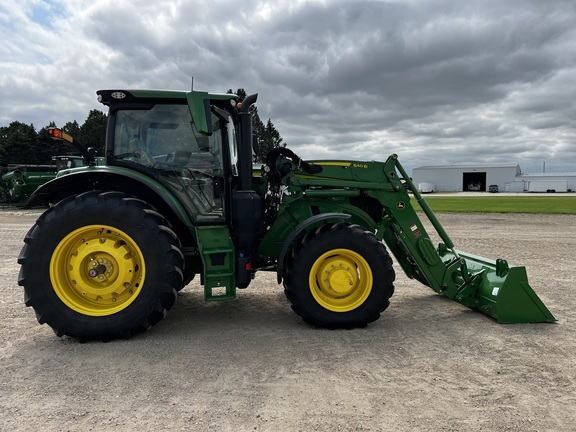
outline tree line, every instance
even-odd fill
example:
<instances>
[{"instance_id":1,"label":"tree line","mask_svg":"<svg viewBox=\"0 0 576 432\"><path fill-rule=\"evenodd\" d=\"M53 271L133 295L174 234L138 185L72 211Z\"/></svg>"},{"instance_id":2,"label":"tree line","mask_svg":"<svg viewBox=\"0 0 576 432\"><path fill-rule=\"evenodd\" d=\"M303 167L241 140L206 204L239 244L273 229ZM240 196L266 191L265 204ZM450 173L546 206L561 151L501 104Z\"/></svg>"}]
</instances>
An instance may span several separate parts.
<instances>
[{"instance_id":1,"label":"tree line","mask_svg":"<svg viewBox=\"0 0 576 432\"><path fill-rule=\"evenodd\" d=\"M0 127L0 164L4 165L13 164L49 164L52 156L61 155L79 155L76 149L68 143L51 139L48 133L48 128L57 126L53 122L37 131L33 124L26 124L15 120L7 126ZM99 155L104 155L104 146L107 115L98 110L91 110L84 123L80 125L76 120L66 123L61 129L69 134L86 147L94 147Z\"/></svg>"},{"instance_id":2,"label":"tree line","mask_svg":"<svg viewBox=\"0 0 576 432\"><path fill-rule=\"evenodd\" d=\"M76 149L70 144L60 141L51 139L48 133L48 128L58 126L53 122L37 131L33 124L26 124L15 120L7 126L0 127L0 165L6 166L10 164L49 164L52 156L73 155L79 155ZM75 120L67 123L60 128L86 147L92 147L96 149L97 155L104 156L104 148L107 118L105 113L95 109L90 111L84 123L81 125ZM253 132L258 138L260 150L263 160L268 152L275 147L284 146L282 138L269 117L265 125L259 117L257 107L253 106L251 109L253 114ZM246 91L241 88L235 92L242 101L247 95ZM227 93L233 93L230 88Z\"/></svg>"}]
</instances>

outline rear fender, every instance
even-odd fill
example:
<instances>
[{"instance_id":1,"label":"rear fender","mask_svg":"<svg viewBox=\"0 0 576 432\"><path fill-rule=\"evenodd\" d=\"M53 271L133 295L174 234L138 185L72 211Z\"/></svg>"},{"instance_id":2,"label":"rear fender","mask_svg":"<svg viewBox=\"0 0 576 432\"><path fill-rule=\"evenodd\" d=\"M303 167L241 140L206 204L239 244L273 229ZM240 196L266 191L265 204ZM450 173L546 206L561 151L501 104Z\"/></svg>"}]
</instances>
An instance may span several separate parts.
<instances>
[{"instance_id":1,"label":"rear fender","mask_svg":"<svg viewBox=\"0 0 576 432\"><path fill-rule=\"evenodd\" d=\"M61 175L39 187L30 197L27 203L29 205L49 205L54 204L67 197L94 190L105 191L118 191L142 200L156 208L164 217L168 219L179 236L184 236L181 243L186 243L185 238L193 235L193 224L185 209L174 195L160 183L149 177L134 171L116 167L90 167L71 172L67 174Z\"/></svg>"}]
</instances>

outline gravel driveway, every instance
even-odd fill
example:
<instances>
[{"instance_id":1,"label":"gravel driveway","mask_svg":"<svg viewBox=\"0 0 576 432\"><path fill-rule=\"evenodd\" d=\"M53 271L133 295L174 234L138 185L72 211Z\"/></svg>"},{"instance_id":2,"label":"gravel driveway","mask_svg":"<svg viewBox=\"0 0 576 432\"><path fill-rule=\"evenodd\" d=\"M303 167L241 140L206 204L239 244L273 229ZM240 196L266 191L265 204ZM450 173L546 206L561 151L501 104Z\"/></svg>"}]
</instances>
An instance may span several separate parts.
<instances>
[{"instance_id":1,"label":"gravel driveway","mask_svg":"<svg viewBox=\"0 0 576 432\"><path fill-rule=\"evenodd\" d=\"M573 431L576 418L576 264L576 216L567 215L438 214L458 249L491 258L504 258L515 265L526 265L531 285L558 320L556 324L527 324L503 325L440 296L397 271L396 290L391 305L380 320L364 329L333 331L310 328L292 312L272 273L260 273L248 290L239 290L237 300L205 304L198 286L193 283L182 291L176 305L154 329L130 340L81 344L70 338L57 338L49 327L37 324L33 311L23 305L23 291L17 284L18 265L16 261L24 236L39 212L0 210L0 275L3 294L0 298L0 431L331 431Z\"/></svg>"}]
</instances>

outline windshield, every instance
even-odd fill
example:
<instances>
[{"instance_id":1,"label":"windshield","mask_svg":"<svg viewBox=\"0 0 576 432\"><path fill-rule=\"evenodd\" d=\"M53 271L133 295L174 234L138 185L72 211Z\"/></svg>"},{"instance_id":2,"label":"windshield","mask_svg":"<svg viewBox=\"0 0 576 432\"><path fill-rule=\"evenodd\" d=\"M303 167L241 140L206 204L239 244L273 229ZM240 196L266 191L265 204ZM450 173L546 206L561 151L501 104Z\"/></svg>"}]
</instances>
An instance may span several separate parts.
<instances>
[{"instance_id":1,"label":"windshield","mask_svg":"<svg viewBox=\"0 0 576 432\"><path fill-rule=\"evenodd\" d=\"M167 162L177 151L199 152L208 150L210 146L209 137L199 134L194 127L187 105L155 105L151 110L122 110L117 113L114 156L119 159L134 161L147 166L153 166L155 162Z\"/></svg>"},{"instance_id":2,"label":"windshield","mask_svg":"<svg viewBox=\"0 0 576 432\"><path fill-rule=\"evenodd\" d=\"M119 110L116 115L113 155L115 159L137 164L153 169L157 178L182 200L187 206L192 217L198 221L207 220L211 222L223 220L224 214L223 186L224 168L222 153L223 145L223 137L226 132L225 123L212 113L211 119L213 131L212 135L208 136L200 134L193 123L188 106L184 104L158 104L147 110L133 109Z\"/></svg>"}]
</instances>

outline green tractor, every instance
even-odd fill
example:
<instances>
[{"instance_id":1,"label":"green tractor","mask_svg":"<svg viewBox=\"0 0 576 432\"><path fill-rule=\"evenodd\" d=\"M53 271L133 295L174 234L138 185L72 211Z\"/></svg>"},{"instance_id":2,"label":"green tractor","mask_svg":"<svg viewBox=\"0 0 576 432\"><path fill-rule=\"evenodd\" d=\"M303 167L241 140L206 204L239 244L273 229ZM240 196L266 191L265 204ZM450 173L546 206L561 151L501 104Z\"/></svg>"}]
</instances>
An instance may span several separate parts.
<instances>
[{"instance_id":1,"label":"green tractor","mask_svg":"<svg viewBox=\"0 0 576 432\"><path fill-rule=\"evenodd\" d=\"M407 275L463 305L489 315L502 323L551 322L556 320L530 287L524 267L510 267L504 259L490 260L458 251L394 154L384 162L324 160L305 161L287 148L276 148L266 155L261 168L254 169L251 107L257 99L255 94L241 102L236 95L193 91L105 90L97 92L99 100L109 108L105 158L96 158L93 151L82 149L88 166L60 171L55 179L37 189L28 203L51 205L26 235L20 257L19 284L24 287L26 305L34 308L39 322L49 324L58 336L68 335L81 341L127 338L156 324L175 303L178 292L198 274L207 301L234 299L237 288L248 288L258 270L275 272L294 311L309 325L333 329L363 327L379 318L393 295L395 275L389 250ZM443 241L435 248L410 201L416 199ZM83 149L72 137L55 128L51 135Z\"/></svg>"},{"instance_id":2,"label":"green tractor","mask_svg":"<svg viewBox=\"0 0 576 432\"><path fill-rule=\"evenodd\" d=\"M56 177L56 167L51 165L31 165L17 164L0 176L0 205L24 205L29 197L39 186Z\"/></svg>"},{"instance_id":3,"label":"green tractor","mask_svg":"<svg viewBox=\"0 0 576 432\"><path fill-rule=\"evenodd\" d=\"M0 176L0 206L6 205L15 206L26 206L28 199L37 188L43 184L55 178L58 171L63 169L76 167L85 165L83 157L77 156L52 156L51 164L39 165L13 164L10 168L8 165L6 171Z\"/></svg>"}]
</instances>

